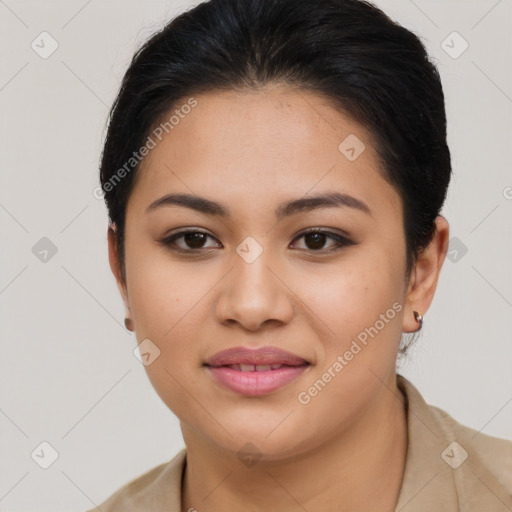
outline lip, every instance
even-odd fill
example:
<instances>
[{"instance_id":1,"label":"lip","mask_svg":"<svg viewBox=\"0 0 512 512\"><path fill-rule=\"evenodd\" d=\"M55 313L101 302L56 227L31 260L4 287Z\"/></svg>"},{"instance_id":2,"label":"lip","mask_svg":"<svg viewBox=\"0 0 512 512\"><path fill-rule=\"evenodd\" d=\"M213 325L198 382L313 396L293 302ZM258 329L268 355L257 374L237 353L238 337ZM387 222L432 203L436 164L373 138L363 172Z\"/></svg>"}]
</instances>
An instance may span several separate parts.
<instances>
[{"instance_id":1,"label":"lip","mask_svg":"<svg viewBox=\"0 0 512 512\"><path fill-rule=\"evenodd\" d=\"M310 364L306 360L296 355L273 346L266 346L254 349L241 346L224 350L217 353L206 361L206 365L213 367L242 364L264 365L279 364L291 366L297 366L305 364Z\"/></svg>"},{"instance_id":2,"label":"lip","mask_svg":"<svg viewBox=\"0 0 512 512\"><path fill-rule=\"evenodd\" d=\"M234 392L248 396L257 396L270 393L284 386L296 378L311 365L304 359L289 352L273 347L262 347L255 349L243 347L236 347L219 352L207 360L205 365L210 372L217 381ZM256 367L251 371L242 371L240 365L253 365ZM265 368L256 369L257 366L264 366Z\"/></svg>"}]
</instances>

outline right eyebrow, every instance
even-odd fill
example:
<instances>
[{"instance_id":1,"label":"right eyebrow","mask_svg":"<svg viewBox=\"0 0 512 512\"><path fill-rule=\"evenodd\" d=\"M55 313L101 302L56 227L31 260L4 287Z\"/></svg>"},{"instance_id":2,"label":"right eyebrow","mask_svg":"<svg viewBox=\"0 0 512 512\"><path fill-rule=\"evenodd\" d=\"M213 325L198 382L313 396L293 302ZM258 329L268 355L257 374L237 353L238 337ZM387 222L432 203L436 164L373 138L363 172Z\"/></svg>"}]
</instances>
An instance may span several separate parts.
<instances>
[{"instance_id":1,"label":"right eyebrow","mask_svg":"<svg viewBox=\"0 0 512 512\"><path fill-rule=\"evenodd\" d=\"M180 193L170 193L152 202L145 211L147 213L164 206L180 206L189 208L205 214L226 217L231 216L229 210L219 203L196 195Z\"/></svg>"}]
</instances>

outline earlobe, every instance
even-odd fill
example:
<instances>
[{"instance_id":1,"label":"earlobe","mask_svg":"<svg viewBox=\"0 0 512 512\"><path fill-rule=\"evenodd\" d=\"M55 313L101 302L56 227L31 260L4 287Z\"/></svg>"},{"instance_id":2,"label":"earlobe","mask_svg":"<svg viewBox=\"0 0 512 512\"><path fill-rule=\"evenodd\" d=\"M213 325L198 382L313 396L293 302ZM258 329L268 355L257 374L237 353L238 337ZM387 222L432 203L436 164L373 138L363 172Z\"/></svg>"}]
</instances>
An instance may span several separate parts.
<instances>
[{"instance_id":1,"label":"earlobe","mask_svg":"<svg viewBox=\"0 0 512 512\"><path fill-rule=\"evenodd\" d=\"M421 252L418 256L416 264L411 274L402 328L403 332L414 332L421 328L423 317L430 306L434 296L443 263L448 250L449 234L449 225L446 219L439 215L436 219L436 230L429 246Z\"/></svg>"}]
</instances>

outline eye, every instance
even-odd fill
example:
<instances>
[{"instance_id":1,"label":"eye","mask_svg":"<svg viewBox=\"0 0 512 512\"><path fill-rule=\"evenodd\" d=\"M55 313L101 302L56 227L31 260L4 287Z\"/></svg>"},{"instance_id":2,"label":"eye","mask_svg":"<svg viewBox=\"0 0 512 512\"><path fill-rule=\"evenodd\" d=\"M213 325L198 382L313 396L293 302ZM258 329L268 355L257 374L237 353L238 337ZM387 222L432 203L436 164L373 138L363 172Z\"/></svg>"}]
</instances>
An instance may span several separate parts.
<instances>
[{"instance_id":1,"label":"eye","mask_svg":"<svg viewBox=\"0 0 512 512\"><path fill-rule=\"evenodd\" d=\"M205 246L206 241L209 239L216 240L214 237L205 232L197 230L187 230L179 232L167 237L160 241L164 245L170 247L168 248L189 252L196 250L213 247L214 246ZM180 240L181 244L176 242Z\"/></svg>"},{"instance_id":2,"label":"eye","mask_svg":"<svg viewBox=\"0 0 512 512\"><path fill-rule=\"evenodd\" d=\"M327 253L336 251L346 246L355 245L355 242L339 234L317 228L310 228L294 239L297 240L303 238L306 246L304 249L315 252L322 252ZM325 249L324 244L330 240L333 242L329 248Z\"/></svg>"},{"instance_id":3,"label":"eye","mask_svg":"<svg viewBox=\"0 0 512 512\"><path fill-rule=\"evenodd\" d=\"M203 249L206 249L223 246L214 237L206 232L199 230L193 230L189 229L168 236L161 240L160 243L172 250L191 253L196 251L199 252ZM330 253L340 249L346 246L355 245L356 243L346 237L339 234L317 228L310 228L298 236L293 240L299 240L303 237L306 247L298 249L314 252L325 253ZM208 238L217 242L215 245L206 245ZM329 241L333 242L326 249L325 244Z\"/></svg>"}]
</instances>

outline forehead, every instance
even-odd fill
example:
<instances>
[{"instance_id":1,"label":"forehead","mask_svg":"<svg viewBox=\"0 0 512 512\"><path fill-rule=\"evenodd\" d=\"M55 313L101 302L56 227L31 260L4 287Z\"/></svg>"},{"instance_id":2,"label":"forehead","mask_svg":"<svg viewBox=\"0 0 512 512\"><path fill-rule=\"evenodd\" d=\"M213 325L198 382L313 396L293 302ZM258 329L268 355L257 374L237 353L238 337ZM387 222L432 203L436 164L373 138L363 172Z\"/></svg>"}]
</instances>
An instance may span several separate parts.
<instances>
[{"instance_id":1,"label":"forehead","mask_svg":"<svg viewBox=\"0 0 512 512\"><path fill-rule=\"evenodd\" d=\"M208 196L214 194L218 200L238 197L247 199L246 208L259 200L279 199L302 196L310 192L322 192L333 190L360 196L365 202L388 201L396 203L398 195L381 176L379 159L370 132L355 120L335 108L327 98L310 91L298 90L284 86L273 86L257 91L208 93L194 96L197 105L174 116L174 123L159 131L159 137L152 135L156 145L142 162L134 192L135 200L146 205L165 193L176 190ZM165 120L190 99L185 98L176 104Z\"/></svg>"}]
</instances>

